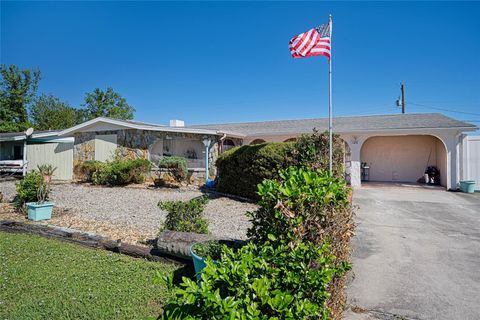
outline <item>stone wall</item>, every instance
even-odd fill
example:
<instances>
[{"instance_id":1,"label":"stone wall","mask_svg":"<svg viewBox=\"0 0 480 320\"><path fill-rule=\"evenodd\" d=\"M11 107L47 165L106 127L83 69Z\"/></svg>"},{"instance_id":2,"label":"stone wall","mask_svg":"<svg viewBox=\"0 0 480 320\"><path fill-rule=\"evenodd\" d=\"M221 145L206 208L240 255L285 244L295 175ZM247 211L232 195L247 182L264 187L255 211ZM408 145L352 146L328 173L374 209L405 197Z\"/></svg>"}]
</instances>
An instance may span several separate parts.
<instances>
[{"instance_id":1,"label":"stone wall","mask_svg":"<svg viewBox=\"0 0 480 320\"><path fill-rule=\"evenodd\" d=\"M93 132L87 132L75 133L74 137L75 139L73 154L74 164L74 168L86 160L95 160L95 135L117 134L117 145L116 156L122 159L131 159L140 158L149 159L150 155L150 149L156 141L168 137L174 139L191 139L201 141L206 137L210 138L212 142L209 151L209 178L214 179L216 175L216 169L215 162L218 157L219 147L218 142L220 137L215 135L210 135L186 133L150 131L146 130L127 129L125 130L120 130ZM195 172L194 177L206 176L204 172Z\"/></svg>"}]
</instances>

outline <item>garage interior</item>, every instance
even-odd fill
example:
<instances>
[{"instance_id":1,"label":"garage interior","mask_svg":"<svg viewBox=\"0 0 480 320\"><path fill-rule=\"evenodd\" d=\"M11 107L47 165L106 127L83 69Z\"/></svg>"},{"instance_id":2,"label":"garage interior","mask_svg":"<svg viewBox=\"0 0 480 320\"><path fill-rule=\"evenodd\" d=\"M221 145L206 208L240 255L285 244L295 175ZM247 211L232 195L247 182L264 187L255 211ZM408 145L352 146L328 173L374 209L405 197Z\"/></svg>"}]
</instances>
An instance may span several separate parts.
<instances>
[{"instance_id":1,"label":"garage interior","mask_svg":"<svg viewBox=\"0 0 480 320\"><path fill-rule=\"evenodd\" d=\"M362 163L368 167L369 174L368 181L377 182L398 182L415 183L424 177L425 170L430 166L434 166L440 171L440 185L446 187L447 183L447 153L444 143L439 139L433 136L427 135L409 135L407 136L379 136L368 138L362 146L360 155Z\"/></svg>"}]
</instances>

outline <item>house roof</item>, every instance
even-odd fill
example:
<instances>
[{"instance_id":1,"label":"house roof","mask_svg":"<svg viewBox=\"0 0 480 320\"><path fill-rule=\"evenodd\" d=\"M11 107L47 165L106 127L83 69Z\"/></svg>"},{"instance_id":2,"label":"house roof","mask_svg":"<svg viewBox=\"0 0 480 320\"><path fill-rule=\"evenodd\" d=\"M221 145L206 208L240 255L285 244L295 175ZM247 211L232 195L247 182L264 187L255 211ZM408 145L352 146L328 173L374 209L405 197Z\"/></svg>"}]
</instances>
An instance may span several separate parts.
<instances>
[{"instance_id":1,"label":"house roof","mask_svg":"<svg viewBox=\"0 0 480 320\"><path fill-rule=\"evenodd\" d=\"M20 141L25 140L26 136L24 132L11 132L9 133L0 133L0 141ZM34 131L31 137L28 138L46 138L58 136L58 135L60 131L56 130L52 130L54 131Z\"/></svg>"},{"instance_id":2,"label":"house roof","mask_svg":"<svg viewBox=\"0 0 480 320\"><path fill-rule=\"evenodd\" d=\"M137 121L129 120L120 120L103 117L98 117L62 131L59 135L64 136L69 135L82 130L92 128L99 124L107 124L115 126L119 128L128 129L148 130L155 131L173 132L188 133L210 135L219 135L224 133L216 129L205 128L183 127L175 127L141 122Z\"/></svg>"},{"instance_id":3,"label":"house roof","mask_svg":"<svg viewBox=\"0 0 480 320\"><path fill-rule=\"evenodd\" d=\"M49 138L61 136L67 136L73 133L89 127L93 127L97 124L104 123L114 125L120 128L127 128L143 130L192 133L210 135L217 135L226 134L232 137L236 137L297 134L311 132L313 128L323 131L328 129L328 118L271 121L199 125L180 127L174 127L129 120L121 120L99 117L70 128L60 131L35 131L31 138ZM474 131L478 129L475 125L454 119L438 113L411 113L409 114L383 115L344 117L337 117L333 119L334 131L338 133L347 133L392 130L451 129L456 129L464 131ZM25 139L25 133L0 133L0 141L20 141Z\"/></svg>"},{"instance_id":4,"label":"house roof","mask_svg":"<svg viewBox=\"0 0 480 320\"><path fill-rule=\"evenodd\" d=\"M467 131L472 131L478 129L475 125L448 117L438 113L411 113L409 114L381 115L367 116L337 117L333 118L333 127L335 132L340 133L365 132L372 131L395 130L443 129L461 129ZM318 118L314 119L289 120L254 122L199 125L192 126L192 128L214 129L219 130L226 130L249 136L274 135L288 134L309 133L315 128L321 131L328 130L328 118Z\"/></svg>"}]
</instances>

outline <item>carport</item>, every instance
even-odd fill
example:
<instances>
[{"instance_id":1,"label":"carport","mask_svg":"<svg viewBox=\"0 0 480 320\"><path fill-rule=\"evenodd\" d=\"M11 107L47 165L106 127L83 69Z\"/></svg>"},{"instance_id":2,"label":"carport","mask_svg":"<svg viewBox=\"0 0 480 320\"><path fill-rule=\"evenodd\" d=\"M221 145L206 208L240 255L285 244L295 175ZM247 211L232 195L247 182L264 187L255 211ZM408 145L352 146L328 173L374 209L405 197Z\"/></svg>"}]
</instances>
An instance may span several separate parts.
<instances>
[{"instance_id":1,"label":"carport","mask_svg":"<svg viewBox=\"0 0 480 320\"><path fill-rule=\"evenodd\" d=\"M60 180L71 180L73 172L73 149L74 139L58 137L58 131L42 131L38 132L33 132L33 134L27 137L25 133L0 133L0 173L5 174L20 174L37 169L37 166L45 164L54 166L56 169L53 178Z\"/></svg>"},{"instance_id":2,"label":"carport","mask_svg":"<svg viewBox=\"0 0 480 320\"><path fill-rule=\"evenodd\" d=\"M427 167L433 166L440 171L440 177L439 184L446 187L447 183L447 152L444 143L437 137L430 135L402 135L400 136L373 136L366 139L361 148L360 157L361 163L369 167L369 181L382 182L408 182L413 183L418 181L424 177L424 173Z\"/></svg>"}]
</instances>

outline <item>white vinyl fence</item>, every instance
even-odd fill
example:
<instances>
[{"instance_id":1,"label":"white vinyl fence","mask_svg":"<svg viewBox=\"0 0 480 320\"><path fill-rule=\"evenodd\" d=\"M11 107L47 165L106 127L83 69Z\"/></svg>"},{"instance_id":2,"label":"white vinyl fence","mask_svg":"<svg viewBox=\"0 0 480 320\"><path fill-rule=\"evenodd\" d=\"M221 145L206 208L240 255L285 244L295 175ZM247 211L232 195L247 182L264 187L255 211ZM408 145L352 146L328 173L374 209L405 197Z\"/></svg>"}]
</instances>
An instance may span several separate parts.
<instances>
[{"instance_id":1,"label":"white vinyl fence","mask_svg":"<svg viewBox=\"0 0 480 320\"><path fill-rule=\"evenodd\" d=\"M474 180L476 183L475 189L480 191L480 136L466 136L464 140L463 147L463 154L464 158L463 165L463 180Z\"/></svg>"}]
</instances>

